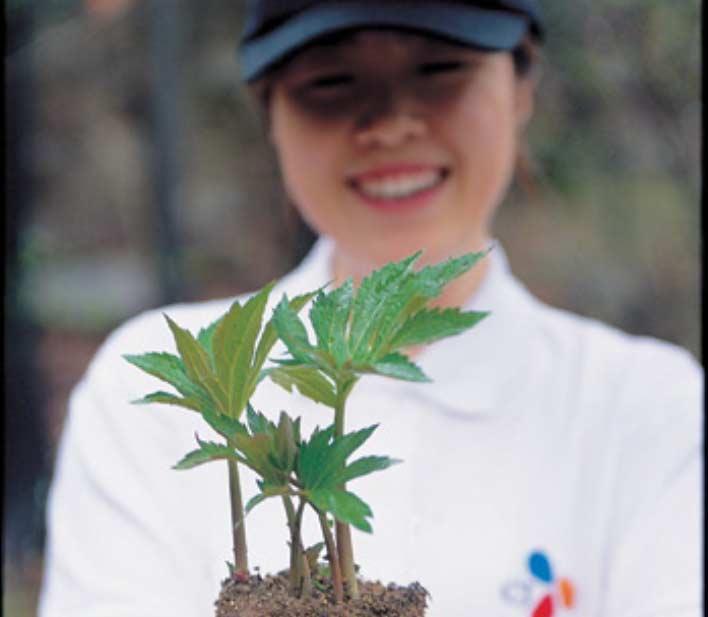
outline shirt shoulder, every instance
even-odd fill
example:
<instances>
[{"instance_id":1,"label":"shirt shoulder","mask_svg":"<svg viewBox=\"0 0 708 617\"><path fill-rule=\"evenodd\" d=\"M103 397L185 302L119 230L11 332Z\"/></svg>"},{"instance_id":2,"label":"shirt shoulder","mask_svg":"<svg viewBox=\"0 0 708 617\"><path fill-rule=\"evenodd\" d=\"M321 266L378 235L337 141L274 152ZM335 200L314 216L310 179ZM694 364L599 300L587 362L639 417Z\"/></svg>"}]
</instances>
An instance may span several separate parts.
<instances>
[{"instance_id":1,"label":"shirt shoulder","mask_svg":"<svg viewBox=\"0 0 708 617\"><path fill-rule=\"evenodd\" d=\"M607 412L615 416L615 420L629 426L651 426L653 422L674 421L681 416L697 430L700 422L700 413L704 387L704 372L702 366L689 351L677 345L653 337L633 335L594 319L581 316L537 302L535 309L538 332L556 356L553 364L568 372L568 376L576 388L594 392L593 399L602 403Z\"/></svg>"}]
</instances>

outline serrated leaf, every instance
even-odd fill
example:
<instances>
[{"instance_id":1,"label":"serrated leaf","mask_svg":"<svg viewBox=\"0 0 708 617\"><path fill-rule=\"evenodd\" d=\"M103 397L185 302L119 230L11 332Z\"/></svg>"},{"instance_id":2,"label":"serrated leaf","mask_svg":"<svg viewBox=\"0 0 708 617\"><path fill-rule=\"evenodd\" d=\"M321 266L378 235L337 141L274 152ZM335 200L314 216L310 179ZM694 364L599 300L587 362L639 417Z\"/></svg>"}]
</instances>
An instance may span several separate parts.
<instances>
[{"instance_id":1,"label":"serrated leaf","mask_svg":"<svg viewBox=\"0 0 708 617\"><path fill-rule=\"evenodd\" d=\"M187 374L184 364L179 357L169 353L150 352L140 355L133 355L127 354L123 356L128 362L149 374L171 385L187 399L196 401L200 409L214 407L214 402L209 393L201 386L191 380Z\"/></svg>"},{"instance_id":2,"label":"serrated leaf","mask_svg":"<svg viewBox=\"0 0 708 617\"><path fill-rule=\"evenodd\" d=\"M336 396L334 384L316 368L308 366L290 366L286 365L269 369L265 371L272 381L291 393L294 386L302 395L316 402L333 408L336 404Z\"/></svg>"},{"instance_id":3,"label":"serrated leaf","mask_svg":"<svg viewBox=\"0 0 708 617\"><path fill-rule=\"evenodd\" d=\"M361 373L371 373L407 381L420 382L427 382L431 381L416 364L412 362L405 356L396 352L390 354L367 366L360 367L356 367Z\"/></svg>"},{"instance_id":4,"label":"serrated leaf","mask_svg":"<svg viewBox=\"0 0 708 617\"><path fill-rule=\"evenodd\" d=\"M200 330L197 336L197 340L202 347L206 350L212 364L212 367L216 368L216 366L213 349L213 336L216 329L223 318L223 316L213 322L207 327Z\"/></svg>"},{"instance_id":5,"label":"serrated leaf","mask_svg":"<svg viewBox=\"0 0 708 617\"><path fill-rule=\"evenodd\" d=\"M134 404L164 404L182 407L198 413L202 413L198 404L195 400L181 397L175 395L167 392L158 391L149 394L141 399L133 401Z\"/></svg>"},{"instance_id":6,"label":"serrated leaf","mask_svg":"<svg viewBox=\"0 0 708 617\"><path fill-rule=\"evenodd\" d=\"M298 462L298 477L304 488L310 489L320 488L326 486L335 487L340 484L336 479L343 471L347 458L367 440L376 429L378 425L374 425L333 439L331 434L326 437L322 434L315 434L309 441L301 445Z\"/></svg>"},{"instance_id":7,"label":"serrated leaf","mask_svg":"<svg viewBox=\"0 0 708 617\"><path fill-rule=\"evenodd\" d=\"M285 294L274 311L272 321L278 336L283 342L294 359L300 362L307 363L311 361L311 354L314 349L309 340L306 329L296 312L291 307Z\"/></svg>"},{"instance_id":8,"label":"serrated leaf","mask_svg":"<svg viewBox=\"0 0 708 617\"><path fill-rule=\"evenodd\" d=\"M403 461L383 456L367 456L356 460L349 464L340 472L334 476L333 480L338 486L356 478L378 471L386 469Z\"/></svg>"},{"instance_id":9,"label":"serrated leaf","mask_svg":"<svg viewBox=\"0 0 708 617\"><path fill-rule=\"evenodd\" d=\"M228 440L230 440L237 434L247 434L246 428L237 420L216 411L208 410L210 411L203 410L202 414L204 419L209 425L213 429Z\"/></svg>"},{"instance_id":10,"label":"serrated leaf","mask_svg":"<svg viewBox=\"0 0 708 617\"><path fill-rule=\"evenodd\" d=\"M206 352L189 331L180 327L167 315L164 316L167 321L174 338L177 347L182 360L184 364L187 375L193 382L201 384L212 372L209 359Z\"/></svg>"},{"instance_id":11,"label":"serrated leaf","mask_svg":"<svg viewBox=\"0 0 708 617\"><path fill-rule=\"evenodd\" d=\"M237 343L236 338L236 332L238 328L238 318L243 309L239 301L235 300L231 305L226 313L220 318L212 335L212 348L215 360L216 371L222 383L228 384L230 362L232 357L236 350Z\"/></svg>"},{"instance_id":12,"label":"serrated leaf","mask_svg":"<svg viewBox=\"0 0 708 617\"><path fill-rule=\"evenodd\" d=\"M213 338L213 344L218 374L221 381L226 387L229 416L240 417L250 395L247 385L251 378L251 365L255 350L257 338L261 330L263 315L269 294L274 284L274 281L255 294L242 306L235 302L216 328Z\"/></svg>"},{"instance_id":13,"label":"serrated leaf","mask_svg":"<svg viewBox=\"0 0 708 617\"><path fill-rule=\"evenodd\" d=\"M489 249L484 251L473 253L468 253L456 258L452 258L440 263L427 266L422 269L416 274L421 283L423 292L429 299L433 299L440 295L445 286L455 279L468 271L481 259L488 254Z\"/></svg>"},{"instance_id":14,"label":"serrated leaf","mask_svg":"<svg viewBox=\"0 0 708 617\"><path fill-rule=\"evenodd\" d=\"M436 308L432 309L422 309L408 319L401 327L389 345L390 350L430 343L437 340L458 334L474 326L489 314L488 312L479 312L473 311L463 312L456 308L441 309Z\"/></svg>"},{"instance_id":15,"label":"serrated leaf","mask_svg":"<svg viewBox=\"0 0 708 617\"><path fill-rule=\"evenodd\" d=\"M306 488L318 488L326 485L334 487L339 486L336 477L344 467L346 462L350 455L367 441L376 429L378 425L372 425L372 426L349 433L339 437L335 437L331 443L326 446L326 455L310 484L305 484Z\"/></svg>"},{"instance_id":16,"label":"serrated leaf","mask_svg":"<svg viewBox=\"0 0 708 617\"><path fill-rule=\"evenodd\" d=\"M272 462L272 452L273 436L260 433L255 435L237 435L233 438L232 443L239 452L243 455L245 464L263 478L271 483L281 484L286 480L282 471Z\"/></svg>"},{"instance_id":17,"label":"serrated leaf","mask_svg":"<svg viewBox=\"0 0 708 617\"><path fill-rule=\"evenodd\" d=\"M335 518L341 522L350 524L365 532L371 533L372 529L370 524L366 519L373 516L371 509L366 503L353 493L340 489L323 488L311 490L306 492L307 497L319 510L331 513Z\"/></svg>"},{"instance_id":18,"label":"serrated leaf","mask_svg":"<svg viewBox=\"0 0 708 617\"><path fill-rule=\"evenodd\" d=\"M314 487L322 465L328 453L328 445L331 440L334 433L334 424L322 430L317 427L309 439L301 444L297 464L297 475L300 480L305 486Z\"/></svg>"},{"instance_id":19,"label":"serrated leaf","mask_svg":"<svg viewBox=\"0 0 708 617\"><path fill-rule=\"evenodd\" d=\"M353 298L354 280L350 278L339 287L329 292L321 292L316 296L310 311L310 320L317 337L318 344L320 348L331 353L337 366L342 366L349 356L349 352L347 340L347 333Z\"/></svg>"},{"instance_id":20,"label":"serrated leaf","mask_svg":"<svg viewBox=\"0 0 708 617\"><path fill-rule=\"evenodd\" d=\"M403 260L389 264L373 272L368 276L364 278L357 292L353 303L351 331L349 342L349 348L354 359L365 358L373 337L373 333L378 326L381 316L385 312L387 305L410 271L414 263L421 255L420 251Z\"/></svg>"},{"instance_id":21,"label":"serrated leaf","mask_svg":"<svg viewBox=\"0 0 708 617\"><path fill-rule=\"evenodd\" d=\"M457 258L452 258L442 263L424 267L420 271L410 273L399 289L392 292L385 312L381 316L368 359L371 361L389 353L395 349L390 343L408 318L425 307L427 303L439 296L445 286L453 280L466 272L486 253L470 253Z\"/></svg>"},{"instance_id":22,"label":"serrated leaf","mask_svg":"<svg viewBox=\"0 0 708 617\"><path fill-rule=\"evenodd\" d=\"M216 460L233 460L242 461L241 457L226 445L210 442L202 441L197 437L199 448L189 453L172 468L180 470L190 469L199 465Z\"/></svg>"},{"instance_id":23,"label":"serrated leaf","mask_svg":"<svg viewBox=\"0 0 708 617\"><path fill-rule=\"evenodd\" d=\"M260 433L270 435L274 435L276 428L275 424L268 419L265 415L257 411L249 404L247 404L247 418L248 426L252 434L258 434Z\"/></svg>"},{"instance_id":24,"label":"serrated leaf","mask_svg":"<svg viewBox=\"0 0 708 617\"><path fill-rule=\"evenodd\" d=\"M262 368L270 352L278 339L278 334L271 318L268 322L262 333L254 358L252 369L258 371ZM296 314L314 297L319 290L299 295L289 301L290 307Z\"/></svg>"},{"instance_id":25,"label":"serrated leaf","mask_svg":"<svg viewBox=\"0 0 708 617\"><path fill-rule=\"evenodd\" d=\"M227 403L226 394L223 389L212 369L210 360L207 353L189 331L178 326L169 316L164 315L172 332L187 375L191 381L200 386L207 391L217 410L223 413L227 413Z\"/></svg>"},{"instance_id":26,"label":"serrated leaf","mask_svg":"<svg viewBox=\"0 0 708 617\"><path fill-rule=\"evenodd\" d=\"M226 392L219 381L217 377L214 373L209 373L202 381L203 388L207 391L210 397L210 400L214 401L216 411L225 415L228 413L228 404Z\"/></svg>"}]
</instances>

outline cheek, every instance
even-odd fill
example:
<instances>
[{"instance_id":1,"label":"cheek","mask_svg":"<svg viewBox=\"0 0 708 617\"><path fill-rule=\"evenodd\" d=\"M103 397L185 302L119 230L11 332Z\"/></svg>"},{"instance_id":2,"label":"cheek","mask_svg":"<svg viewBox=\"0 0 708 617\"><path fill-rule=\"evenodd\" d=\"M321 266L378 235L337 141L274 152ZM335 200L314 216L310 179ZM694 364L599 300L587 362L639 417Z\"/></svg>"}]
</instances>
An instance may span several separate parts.
<instances>
[{"instance_id":1,"label":"cheek","mask_svg":"<svg viewBox=\"0 0 708 617\"><path fill-rule=\"evenodd\" d=\"M493 166L501 163L513 155L516 133L513 101L511 92L505 89L472 93L464 103L464 111L466 131L463 138L468 146L465 150L479 163Z\"/></svg>"},{"instance_id":2,"label":"cheek","mask_svg":"<svg viewBox=\"0 0 708 617\"><path fill-rule=\"evenodd\" d=\"M326 132L314 130L305 122L291 115L286 121L278 120L273 122L272 140L277 153L285 185L289 195L300 209L309 210L322 201L321 196L332 190L336 175L334 168L335 155L332 135Z\"/></svg>"},{"instance_id":3,"label":"cheek","mask_svg":"<svg viewBox=\"0 0 708 617\"><path fill-rule=\"evenodd\" d=\"M477 202L488 207L494 207L510 181L516 155L517 134L513 100L513 93L506 88L473 92L460 104L464 106L460 116L462 120L458 129L451 138L455 139L468 190L475 194Z\"/></svg>"}]
</instances>

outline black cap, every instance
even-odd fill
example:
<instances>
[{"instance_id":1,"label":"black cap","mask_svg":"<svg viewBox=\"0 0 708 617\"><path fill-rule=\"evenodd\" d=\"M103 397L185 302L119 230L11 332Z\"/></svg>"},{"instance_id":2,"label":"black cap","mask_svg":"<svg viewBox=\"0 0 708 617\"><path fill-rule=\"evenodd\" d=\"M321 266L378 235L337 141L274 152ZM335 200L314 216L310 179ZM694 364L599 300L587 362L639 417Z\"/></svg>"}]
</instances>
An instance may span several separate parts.
<instances>
[{"instance_id":1,"label":"black cap","mask_svg":"<svg viewBox=\"0 0 708 617\"><path fill-rule=\"evenodd\" d=\"M539 39L543 36L538 0L248 0L245 25L240 43L240 58L243 79L248 82L257 78L291 53L321 37L348 29L368 27L386 27L417 31L445 38L480 49L493 51L510 50L517 46L528 32Z\"/></svg>"}]
</instances>

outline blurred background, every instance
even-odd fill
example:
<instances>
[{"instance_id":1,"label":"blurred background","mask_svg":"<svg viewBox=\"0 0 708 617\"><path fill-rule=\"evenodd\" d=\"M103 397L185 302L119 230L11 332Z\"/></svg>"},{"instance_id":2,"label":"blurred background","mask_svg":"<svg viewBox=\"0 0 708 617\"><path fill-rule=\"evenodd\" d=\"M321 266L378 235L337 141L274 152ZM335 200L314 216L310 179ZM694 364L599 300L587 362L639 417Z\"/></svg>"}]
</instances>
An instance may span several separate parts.
<instances>
[{"instance_id":1,"label":"blurred background","mask_svg":"<svg viewBox=\"0 0 708 617\"><path fill-rule=\"evenodd\" d=\"M255 112L239 83L236 44L242 17L241 0L8 0L5 4L6 265L5 270L5 462L3 538L3 614L12 617L34 616L41 574L46 496L69 393L102 340L120 322L144 309L171 302L233 295L256 287L292 268L312 244L313 234L287 209L274 160ZM639 334L655 336L688 348L699 360L700 242L700 9L699 0L575 0L571 2L543 1L549 27L537 111L528 135L527 158L496 221L496 231L518 276L543 300Z\"/></svg>"}]
</instances>

